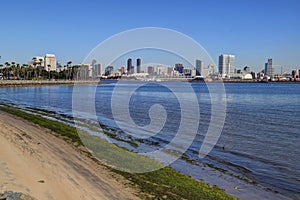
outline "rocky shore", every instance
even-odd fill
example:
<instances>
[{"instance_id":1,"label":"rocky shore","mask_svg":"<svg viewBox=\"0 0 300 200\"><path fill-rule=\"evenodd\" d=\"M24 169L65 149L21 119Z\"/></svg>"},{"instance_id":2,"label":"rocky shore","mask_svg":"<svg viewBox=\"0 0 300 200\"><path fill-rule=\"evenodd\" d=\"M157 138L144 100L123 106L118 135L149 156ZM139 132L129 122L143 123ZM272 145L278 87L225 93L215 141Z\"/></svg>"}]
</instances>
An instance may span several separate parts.
<instances>
[{"instance_id":1,"label":"rocky shore","mask_svg":"<svg viewBox=\"0 0 300 200\"><path fill-rule=\"evenodd\" d=\"M28 195L18 192L9 191L5 191L5 192L0 194L0 200L36 200L36 199Z\"/></svg>"}]
</instances>

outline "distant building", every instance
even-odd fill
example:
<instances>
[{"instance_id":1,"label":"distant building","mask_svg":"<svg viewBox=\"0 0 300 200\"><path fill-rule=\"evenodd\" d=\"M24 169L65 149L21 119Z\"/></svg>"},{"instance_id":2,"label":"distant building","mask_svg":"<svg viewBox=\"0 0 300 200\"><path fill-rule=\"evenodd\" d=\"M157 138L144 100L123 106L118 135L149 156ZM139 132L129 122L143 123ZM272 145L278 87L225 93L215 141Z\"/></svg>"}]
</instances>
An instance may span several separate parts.
<instances>
[{"instance_id":1,"label":"distant building","mask_svg":"<svg viewBox=\"0 0 300 200\"><path fill-rule=\"evenodd\" d=\"M187 68L186 68L184 69L183 70L183 74L186 76L191 76L191 69Z\"/></svg>"},{"instance_id":2,"label":"distant building","mask_svg":"<svg viewBox=\"0 0 300 200\"><path fill-rule=\"evenodd\" d=\"M114 70L113 66L107 66L105 69L105 76L113 76L114 74Z\"/></svg>"},{"instance_id":3,"label":"distant building","mask_svg":"<svg viewBox=\"0 0 300 200\"><path fill-rule=\"evenodd\" d=\"M196 60L196 76L200 76L203 68L203 61L199 60Z\"/></svg>"},{"instance_id":4,"label":"distant building","mask_svg":"<svg viewBox=\"0 0 300 200\"><path fill-rule=\"evenodd\" d=\"M244 70L246 73L250 73L250 67L249 66L245 66L244 69Z\"/></svg>"},{"instance_id":5,"label":"distant building","mask_svg":"<svg viewBox=\"0 0 300 200\"><path fill-rule=\"evenodd\" d=\"M274 75L274 70L272 66L272 59L268 59L268 61L269 62L265 63L265 75L270 76L268 77L273 77Z\"/></svg>"},{"instance_id":6,"label":"distant building","mask_svg":"<svg viewBox=\"0 0 300 200\"><path fill-rule=\"evenodd\" d=\"M141 60L139 57L137 60L137 73L141 73Z\"/></svg>"},{"instance_id":7,"label":"distant building","mask_svg":"<svg viewBox=\"0 0 300 200\"><path fill-rule=\"evenodd\" d=\"M46 71L56 71L57 66L57 62L56 58L54 54L46 54L44 60L44 66Z\"/></svg>"},{"instance_id":8,"label":"distant building","mask_svg":"<svg viewBox=\"0 0 300 200\"><path fill-rule=\"evenodd\" d=\"M92 78L92 66L89 64L81 64L79 68L77 74L79 75L76 78L76 79L81 80L90 80L88 79Z\"/></svg>"},{"instance_id":9,"label":"distant building","mask_svg":"<svg viewBox=\"0 0 300 200\"><path fill-rule=\"evenodd\" d=\"M195 77L196 75L196 69L192 69L191 72L191 77Z\"/></svg>"},{"instance_id":10,"label":"distant building","mask_svg":"<svg viewBox=\"0 0 300 200\"><path fill-rule=\"evenodd\" d=\"M132 65L132 60L130 57L127 61L127 74L132 74L132 68L134 70L133 66Z\"/></svg>"},{"instance_id":11,"label":"distant building","mask_svg":"<svg viewBox=\"0 0 300 200\"><path fill-rule=\"evenodd\" d=\"M148 66L147 71L148 74L150 75L154 74L154 67L152 66Z\"/></svg>"},{"instance_id":12,"label":"distant building","mask_svg":"<svg viewBox=\"0 0 300 200\"><path fill-rule=\"evenodd\" d=\"M236 56L232 55L223 54L219 56L219 73L221 74L222 78L228 77L229 78L234 75L235 57Z\"/></svg>"},{"instance_id":13,"label":"distant building","mask_svg":"<svg viewBox=\"0 0 300 200\"><path fill-rule=\"evenodd\" d=\"M246 73L248 74L243 75L243 77L241 78L248 80L254 79L253 78L252 74Z\"/></svg>"},{"instance_id":14,"label":"distant building","mask_svg":"<svg viewBox=\"0 0 300 200\"><path fill-rule=\"evenodd\" d=\"M175 66L174 70L179 72L181 75L183 72L184 67L183 64L179 63L176 63Z\"/></svg>"},{"instance_id":15,"label":"distant building","mask_svg":"<svg viewBox=\"0 0 300 200\"><path fill-rule=\"evenodd\" d=\"M214 66L210 64L207 68L202 68L201 76L204 78L206 78L213 75L214 73Z\"/></svg>"},{"instance_id":16,"label":"distant building","mask_svg":"<svg viewBox=\"0 0 300 200\"><path fill-rule=\"evenodd\" d=\"M163 71L163 66L162 65L158 65L157 68L157 73L158 75L162 75Z\"/></svg>"},{"instance_id":17,"label":"distant building","mask_svg":"<svg viewBox=\"0 0 300 200\"><path fill-rule=\"evenodd\" d=\"M102 65L100 64L95 64L94 67L94 72L96 77L98 77L102 76Z\"/></svg>"},{"instance_id":18,"label":"distant building","mask_svg":"<svg viewBox=\"0 0 300 200\"><path fill-rule=\"evenodd\" d=\"M168 76L172 76L172 74L174 67L168 67L167 70L167 74Z\"/></svg>"},{"instance_id":19,"label":"distant building","mask_svg":"<svg viewBox=\"0 0 300 200\"><path fill-rule=\"evenodd\" d=\"M119 71L121 75L125 74L125 67L123 66L122 65L119 69Z\"/></svg>"}]
</instances>

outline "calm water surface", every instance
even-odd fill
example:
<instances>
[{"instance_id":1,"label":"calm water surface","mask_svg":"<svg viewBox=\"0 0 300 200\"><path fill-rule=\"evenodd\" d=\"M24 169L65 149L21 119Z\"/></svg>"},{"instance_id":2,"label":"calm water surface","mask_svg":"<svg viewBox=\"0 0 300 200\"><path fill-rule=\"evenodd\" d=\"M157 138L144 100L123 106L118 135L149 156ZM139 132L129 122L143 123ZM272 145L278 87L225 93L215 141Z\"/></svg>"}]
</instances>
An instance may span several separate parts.
<instances>
[{"instance_id":1,"label":"calm water surface","mask_svg":"<svg viewBox=\"0 0 300 200\"><path fill-rule=\"evenodd\" d=\"M212 152L205 158L200 160L197 154L207 130L211 115L211 99L205 83L193 83L192 87L197 95L200 109L200 118L198 134L186 154L188 158L197 162L211 164L238 176L247 178L266 187L295 199L299 197L300 191L300 84L293 84L229 83L225 84L227 106L225 123L221 137ZM158 142L157 146L141 145L135 150L139 152L156 149L168 144L178 131L181 115L179 102L174 93L158 83L144 83L145 85L136 90L131 97L129 106L132 119L140 127L150 123L149 108L153 105L158 103L165 108L167 115L167 121L161 131L150 139ZM72 116L72 98L73 86L45 86L43 87L30 87L0 88L0 96L1 102L15 104L20 106L43 109ZM112 127L116 127L111 110L111 98L115 83L98 86L96 94L96 111L101 123ZM121 83L122 89L125 93L129 91L133 83ZM182 83L167 83L175 85L180 88ZM128 127L128 130L134 132L134 127ZM79 86L84 89L92 86ZM188 169L179 169L188 173ZM124 105L120 105L120 111ZM190 114L191 118L196 117Z\"/></svg>"}]
</instances>

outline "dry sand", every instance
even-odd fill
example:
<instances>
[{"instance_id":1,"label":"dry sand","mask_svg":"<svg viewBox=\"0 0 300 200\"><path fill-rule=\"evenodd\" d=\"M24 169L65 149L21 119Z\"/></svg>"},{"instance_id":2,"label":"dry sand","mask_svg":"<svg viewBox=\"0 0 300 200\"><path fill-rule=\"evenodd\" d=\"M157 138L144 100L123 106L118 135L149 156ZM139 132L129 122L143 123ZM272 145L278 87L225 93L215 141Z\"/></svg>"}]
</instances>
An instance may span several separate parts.
<instances>
[{"instance_id":1,"label":"dry sand","mask_svg":"<svg viewBox=\"0 0 300 200\"><path fill-rule=\"evenodd\" d=\"M86 156L87 155L71 144L52 134L50 130L45 129L19 118L0 111L0 193L9 190L20 192L27 194L37 199L58 199L62 200L77 199L97 200L104 199L138 199L135 195L136 191L128 186L126 186L126 180L118 175L111 172L105 166L99 165Z\"/></svg>"}]
</instances>

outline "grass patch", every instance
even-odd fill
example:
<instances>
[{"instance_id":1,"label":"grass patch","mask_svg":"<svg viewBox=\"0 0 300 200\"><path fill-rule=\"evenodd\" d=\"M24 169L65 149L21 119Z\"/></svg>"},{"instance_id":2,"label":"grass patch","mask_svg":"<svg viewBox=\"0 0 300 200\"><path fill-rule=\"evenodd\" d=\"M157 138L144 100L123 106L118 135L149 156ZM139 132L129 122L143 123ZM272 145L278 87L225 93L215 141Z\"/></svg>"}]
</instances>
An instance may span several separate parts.
<instances>
[{"instance_id":1,"label":"grass patch","mask_svg":"<svg viewBox=\"0 0 300 200\"><path fill-rule=\"evenodd\" d=\"M54 132L62 136L69 138L71 141L80 145L84 145L83 144L80 138L77 133L76 128L72 127L56 121L44 118L40 116L32 114L27 113L11 107L5 106L0 106L0 110L22 118L28 121L36 124L42 127L49 129Z\"/></svg>"},{"instance_id":2,"label":"grass patch","mask_svg":"<svg viewBox=\"0 0 300 200\"><path fill-rule=\"evenodd\" d=\"M210 186L207 184L196 180L186 175L180 173L169 167L165 167L161 169L156 171L140 174L133 174L115 170L113 168L113 171L120 174L130 180L134 183L138 185L143 193L152 195L145 198L147 199L172 199L176 200L182 199L217 200L238 199L227 194L216 186Z\"/></svg>"},{"instance_id":3,"label":"grass patch","mask_svg":"<svg viewBox=\"0 0 300 200\"><path fill-rule=\"evenodd\" d=\"M114 165L122 164L116 169L107 167L112 171L123 176L137 186L141 192L139 195L142 199L196 199L213 200L221 199L219 200L237 199L227 194L222 190L215 186L210 186L207 184L196 180L186 175L180 173L169 167L165 167L159 170L146 173L129 173L117 169L127 168L135 170L142 169L147 170L147 167L153 166L160 167L161 164L144 156L129 151L98 137L89 135L89 134L81 130L79 133L81 137L79 137L77 129L68 125L48 119L42 117L37 115L26 113L12 107L4 106L0 106L0 110L4 111L22 118L30 122L37 124L42 127L47 128L62 136L69 138L73 143L77 143L79 145L88 144L89 149L99 158L103 159L109 165Z\"/></svg>"}]
</instances>

